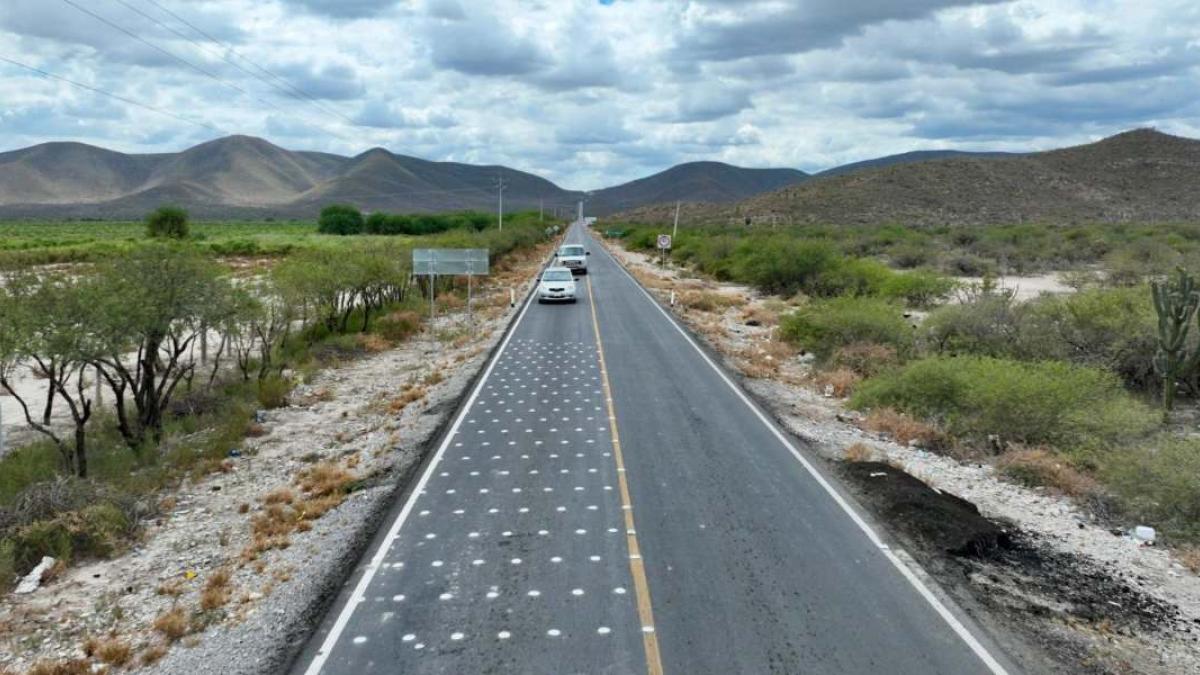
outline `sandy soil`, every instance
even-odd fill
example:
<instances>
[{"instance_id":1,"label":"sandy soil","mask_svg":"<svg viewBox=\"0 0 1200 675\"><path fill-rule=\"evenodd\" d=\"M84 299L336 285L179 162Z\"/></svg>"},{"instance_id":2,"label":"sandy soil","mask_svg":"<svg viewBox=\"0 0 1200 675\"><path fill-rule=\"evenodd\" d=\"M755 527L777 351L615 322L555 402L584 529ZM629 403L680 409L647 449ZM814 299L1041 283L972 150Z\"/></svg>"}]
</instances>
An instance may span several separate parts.
<instances>
[{"instance_id":1,"label":"sandy soil","mask_svg":"<svg viewBox=\"0 0 1200 675\"><path fill-rule=\"evenodd\" d=\"M1035 644L1055 653L1034 672L1053 667L1059 672L1200 673L1200 580L1164 548L1144 545L1111 529L1064 496L1007 482L987 463L957 460L916 446L902 445L858 427L855 414L812 379L810 364L772 341L773 331L767 306L779 310L779 303L746 287L698 279L677 268L660 268L650 257L605 244L666 305L676 295L675 313L725 358L727 365L748 375L743 384L770 408L784 426L830 460L844 460L846 448L859 443L869 448L875 460L901 469L935 488L970 501L985 516L1020 534L1014 549L990 560L968 560L937 551L922 561L968 607L990 614L983 623L1023 633L1022 644ZM745 304L710 313L686 307L682 297L689 291L703 290L746 299ZM1021 289L1056 291L1058 282L1040 276L1041 284L1021 283ZM890 530L904 529L901 524L886 522Z\"/></svg>"},{"instance_id":2,"label":"sandy soil","mask_svg":"<svg viewBox=\"0 0 1200 675\"><path fill-rule=\"evenodd\" d=\"M164 498L164 516L147 526L137 546L117 558L77 565L31 595L0 597L0 668L20 671L38 660L83 658L82 646L88 637L112 637L132 647L132 664L157 654L161 659L148 670L165 673L257 673L279 668L319 616L321 597L337 586L407 474L418 462L515 314L508 301L510 282L521 298L546 250L529 256L477 300L475 331L468 330L462 314L445 316L402 345L324 370L295 389L287 407L258 413L264 435L247 439L226 462L226 470L185 484ZM258 562L245 562L239 554L252 542L251 519L264 511L263 496L277 488L294 484L299 473L321 462L334 462L353 471L358 489L343 503L312 523L312 530L293 533L289 547L264 552ZM232 570L229 604L203 612L198 605L205 584L221 568ZM187 635L172 644L152 627L156 618L178 606L192 623ZM423 382L426 395L400 409L396 402L404 384Z\"/></svg>"}]
</instances>

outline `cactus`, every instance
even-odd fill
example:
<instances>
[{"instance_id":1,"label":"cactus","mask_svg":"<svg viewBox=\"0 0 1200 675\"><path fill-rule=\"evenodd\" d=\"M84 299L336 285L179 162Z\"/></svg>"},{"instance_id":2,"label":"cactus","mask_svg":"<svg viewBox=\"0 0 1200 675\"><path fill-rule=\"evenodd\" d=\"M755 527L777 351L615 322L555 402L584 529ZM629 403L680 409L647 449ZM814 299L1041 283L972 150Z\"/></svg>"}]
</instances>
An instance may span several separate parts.
<instances>
[{"instance_id":1,"label":"cactus","mask_svg":"<svg viewBox=\"0 0 1200 675\"><path fill-rule=\"evenodd\" d=\"M1162 282L1152 282L1151 291L1158 322L1158 348L1154 360L1155 368L1163 378L1163 406L1164 422L1168 419L1173 406L1175 393L1181 378L1200 364L1200 346L1188 347L1188 337L1191 321L1200 306L1200 292L1196 288L1195 279L1181 268L1177 268L1175 279L1169 278Z\"/></svg>"}]
</instances>

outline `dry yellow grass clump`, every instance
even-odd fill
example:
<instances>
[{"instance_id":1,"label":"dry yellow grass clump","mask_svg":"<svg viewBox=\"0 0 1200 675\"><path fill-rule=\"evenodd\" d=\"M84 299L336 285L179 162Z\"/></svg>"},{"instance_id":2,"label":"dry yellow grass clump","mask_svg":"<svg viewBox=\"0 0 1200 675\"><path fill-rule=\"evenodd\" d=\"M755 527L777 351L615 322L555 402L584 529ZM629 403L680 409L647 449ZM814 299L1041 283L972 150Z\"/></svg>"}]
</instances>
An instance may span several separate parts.
<instances>
[{"instance_id":1,"label":"dry yellow grass clump","mask_svg":"<svg viewBox=\"0 0 1200 675\"><path fill-rule=\"evenodd\" d=\"M291 544L291 534L311 530L310 521L317 519L343 502L348 486L357 478L352 471L361 459L355 454L346 459L346 467L334 461L319 462L297 474L295 485L301 492L298 496L290 485L276 488L262 498L263 508L251 518L251 543L240 553L243 563L255 562L267 550L288 548ZM218 592L214 590L211 601L222 600ZM225 596L218 606L228 603L228 590Z\"/></svg>"},{"instance_id":2,"label":"dry yellow grass clump","mask_svg":"<svg viewBox=\"0 0 1200 675\"><path fill-rule=\"evenodd\" d=\"M731 308L744 306L748 301L744 296L736 294L728 294L710 291L684 291L678 297L678 303L687 308L704 312L722 312Z\"/></svg>"},{"instance_id":3,"label":"dry yellow grass clump","mask_svg":"<svg viewBox=\"0 0 1200 675\"><path fill-rule=\"evenodd\" d=\"M831 370L823 371L814 376L813 381L819 391L837 398L846 398L852 393L854 388L862 379L855 371L845 368L836 368Z\"/></svg>"},{"instance_id":4,"label":"dry yellow grass clump","mask_svg":"<svg viewBox=\"0 0 1200 675\"><path fill-rule=\"evenodd\" d=\"M1179 550L1177 555L1183 565L1196 574L1200 574L1200 547L1190 547Z\"/></svg>"},{"instance_id":5,"label":"dry yellow grass clump","mask_svg":"<svg viewBox=\"0 0 1200 675\"><path fill-rule=\"evenodd\" d=\"M152 625L155 631L161 634L170 641L176 641L188 634L190 627L190 621L183 609L179 607L174 607L156 617Z\"/></svg>"},{"instance_id":6,"label":"dry yellow grass clump","mask_svg":"<svg viewBox=\"0 0 1200 675\"><path fill-rule=\"evenodd\" d=\"M946 441L944 434L935 427L888 408L872 410L862 423L862 427L870 431L887 435L895 442L902 445L907 445L914 442L923 447L941 447Z\"/></svg>"},{"instance_id":7,"label":"dry yellow grass clump","mask_svg":"<svg viewBox=\"0 0 1200 675\"><path fill-rule=\"evenodd\" d=\"M1092 478L1080 472L1052 451L1044 448L1028 448L1018 447L1004 453L996 459L996 466L1004 475L1025 485L1047 487L1069 496L1078 497L1095 493L1098 489L1097 482Z\"/></svg>"},{"instance_id":8,"label":"dry yellow grass clump","mask_svg":"<svg viewBox=\"0 0 1200 675\"><path fill-rule=\"evenodd\" d=\"M735 354L742 372L751 378L768 378L776 376L785 362L795 354L795 349L787 343L777 342L762 342L746 348Z\"/></svg>"},{"instance_id":9,"label":"dry yellow grass clump","mask_svg":"<svg viewBox=\"0 0 1200 675\"><path fill-rule=\"evenodd\" d=\"M229 602L232 592L230 584L233 572L227 568L219 568L210 575L201 594L200 601L201 610L210 611L222 607Z\"/></svg>"},{"instance_id":10,"label":"dry yellow grass clump","mask_svg":"<svg viewBox=\"0 0 1200 675\"><path fill-rule=\"evenodd\" d=\"M131 661L133 650L129 643L111 636L106 638L90 638L84 643L83 650L86 655L114 667L122 667Z\"/></svg>"},{"instance_id":11,"label":"dry yellow grass clump","mask_svg":"<svg viewBox=\"0 0 1200 675\"><path fill-rule=\"evenodd\" d=\"M873 448L862 443L855 443L845 448L844 453L845 460L849 462L864 462L875 461L876 457L876 452Z\"/></svg>"},{"instance_id":12,"label":"dry yellow grass clump","mask_svg":"<svg viewBox=\"0 0 1200 675\"><path fill-rule=\"evenodd\" d=\"M27 671L26 675L91 675L93 671L88 661L80 659L75 660L57 661L40 661L36 663Z\"/></svg>"},{"instance_id":13,"label":"dry yellow grass clump","mask_svg":"<svg viewBox=\"0 0 1200 675\"><path fill-rule=\"evenodd\" d=\"M393 345L390 341L379 335L371 333L366 334L360 334L355 337L356 343L360 348L369 353L379 353L391 349Z\"/></svg>"},{"instance_id":14,"label":"dry yellow grass clump","mask_svg":"<svg viewBox=\"0 0 1200 675\"><path fill-rule=\"evenodd\" d=\"M403 388L400 395L394 398L389 402L388 407L391 412L397 414L401 412L409 405L424 398L427 394L426 388L422 385L411 383Z\"/></svg>"},{"instance_id":15,"label":"dry yellow grass clump","mask_svg":"<svg viewBox=\"0 0 1200 675\"><path fill-rule=\"evenodd\" d=\"M140 655L139 659L142 666L150 666L156 663L160 660L167 654L168 650L166 645L159 643L155 643L145 648Z\"/></svg>"}]
</instances>

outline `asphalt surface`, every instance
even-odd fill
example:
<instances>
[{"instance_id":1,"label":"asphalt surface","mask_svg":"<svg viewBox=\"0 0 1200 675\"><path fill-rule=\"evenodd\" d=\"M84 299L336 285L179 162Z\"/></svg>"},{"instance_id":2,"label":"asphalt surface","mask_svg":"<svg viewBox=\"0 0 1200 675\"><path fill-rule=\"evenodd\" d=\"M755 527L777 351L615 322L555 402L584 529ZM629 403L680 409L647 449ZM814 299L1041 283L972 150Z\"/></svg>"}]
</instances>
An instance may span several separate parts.
<instances>
[{"instance_id":1,"label":"asphalt surface","mask_svg":"<svg viewBox=\"0 0 1200 675\"><path fill-rule=\"evenodd\" d=\"M870 529L850 505L582 228L576 227L567 240L588 245L590 275L579 278L580 300L575 305L527 305L411 495L380 537L296 666L297 673L954 673L1004 672L1004 661L959 613L944 606Z\"/></svg>"}]
</instances>

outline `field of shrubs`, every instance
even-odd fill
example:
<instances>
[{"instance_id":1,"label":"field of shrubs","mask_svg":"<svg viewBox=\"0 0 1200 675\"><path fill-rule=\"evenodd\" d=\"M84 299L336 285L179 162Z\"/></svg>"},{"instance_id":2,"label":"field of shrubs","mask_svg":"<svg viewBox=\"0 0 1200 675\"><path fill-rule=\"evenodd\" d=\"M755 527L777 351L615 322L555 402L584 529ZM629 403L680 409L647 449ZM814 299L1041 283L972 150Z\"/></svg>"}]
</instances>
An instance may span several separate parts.
<instances>
[{"instance_id":1,"label":"field of shrubs","mask_svg":"<svg viewBox=\"0 0 1200 675\"><path fill-rule=\"evenodd\" d=\"M1200 298L1184 269L1200 269L1200 226L1098 225L917 229L883 227L763 229L684 229L677 237L671 260L712 278L744 284L780 299L779 337L795 349L813 354L816 382L837 382L838 393L893 435L922 439L923 445L958 456L991 461L1012 480L1069 493L1115 521L1153 525L1167 542L1185 547L1200 544L1200 439L1193 434L1200 391ZM1021 300L996 273L1029 273L1068 270L1073 292ZM606 224L609 236L620 237L628 248L650 251L659 228ZM957 279L958 274L982 277L982 281Z\"/></svg>"},{"instance_id":2,"label":"field of shrubs","mask_svg":"<svg viewBox=\"0 0 1200 675\"><path fill-rule=\"evenodd\" d=\"M421 329L427 310L428 282L411 276L411 252L414 247L490 248L493 264L502 268L507 257L547 241L550 232L534 213L508 216L504 231L480 228L469 217L446 217L428 232L394 236L351 237L317 233L317 223L189 224L184 213L163 208L143 224L80 223L0 225L0 253L22 252L33 255L0 258L0 392L6 423L19 418L35 440L0 455L0 591L48 555L62 562L117 553L134 539L140 522L154 514L161 490L186 477L219 471L227 454L255 429L255 411L284 405L292 386L312 370L404 340ZM247 271L221 243L245 240L288 242L271 249L273 258ZM460 306L465 281L445 277L435 290L444 305ZM68 260L76 264L43 266L30 263ZM265 248L256 244L246 256L257 256ZM86 255L58 256L63 248ZM18 383L36 381L33 390Z\"/></svg>"}]
</instances>

